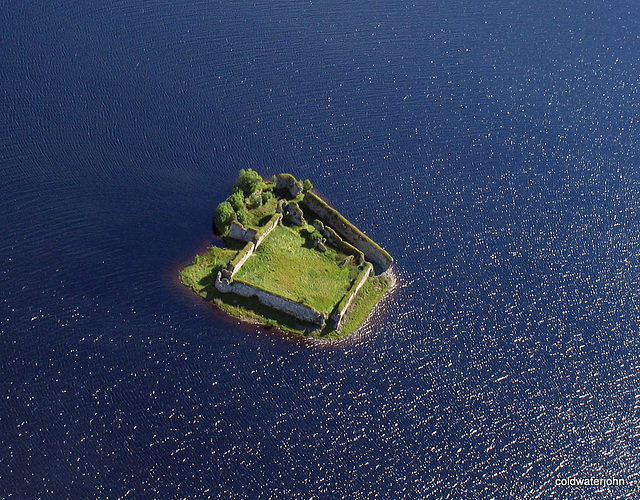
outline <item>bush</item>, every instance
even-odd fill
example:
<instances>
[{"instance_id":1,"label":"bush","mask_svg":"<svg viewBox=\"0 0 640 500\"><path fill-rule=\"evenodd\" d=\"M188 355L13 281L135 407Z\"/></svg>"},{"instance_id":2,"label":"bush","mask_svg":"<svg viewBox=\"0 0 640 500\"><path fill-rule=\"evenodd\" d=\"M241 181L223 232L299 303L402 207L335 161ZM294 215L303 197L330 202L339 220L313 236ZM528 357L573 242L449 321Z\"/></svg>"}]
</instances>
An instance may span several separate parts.
<instances>
[{"instance_id":1,"label":"bush","mask_svg":"<svg viewBox=\"0 0 640 500\"><path fill-rule=\"evenodd\" d=\"M246 227L248 223L248 211L246 207L247 206L242 206L240 209L236 210L235 214L238 222L242 224L242 225Z\"/></svg>"},{"instance_id":2,"label":"bush","mask_svg":"<svg viewBox=\"0 0 640 500\"><path fill-rule=\"evenodd\" d=\"M321 241L323 240L323 236L317 231L315 231L309 234L311 241L315 243L316 242Z\"/></svg>"},{"instance_id":3,"label":"bush","mask_svg":"<svg viewBox=\"0 0 640 500\"><path fill-rule=\"evenodd\" d=\"M272 191L264 191L261 196L261 200L263 204L272 199L273 198L273 194Z\"/></svg>"},{"instance_id":4,"label":"bush","mask_svg":"<svg viewBox=\"0 0 640 500\"><path fill-rule=\"evenodd\" d=\"M257 193L252 194L249 200L250 205L252 208L259 207L263 204L262 198L261 194L256 192Z\"/></svg>"},{"instance_id":5,"label":"bush","mask_svg":"<svg viewBox=\"0 0 640 500\"><path fill-rule=\"evenodd\" d=\"M224 201L217 206L216 210L215 219L214 219L216 228L220 234L225 234L232 222L236 220L237 218L236 214L232 206L228 201Z\"/></svg>"},{"instance_id":6,"label":"bush","mask_svg":"<svg viewBox=\"0 0 640 500\"><path fill-rule=\"evenodd\" d=\"M239 174L234 186L242 190L245 196L250 196L256 191L257 191L263 181L261 176L258 173L251 169L240 169Z\"/></svg>"},{"instance_id":7,"label":"bush","mask_svg":"<svg viewBox=\"0 0 640 500\"><path fill-rule=\"evenodd\" d=\"M306 192L307 192L313 189L313 185L309 179L305 179L303 183L303 191Z\"/></svg>"},{"instance_id":8,"label":"bush","mask_svg":"<svg viewBox=\"0 0 640 500\"><path fill-rule=\"evenodd\" d=\"M246 208L245 198L241 190L237 190L232 193L227 199L227 200L236 212L240 211L242 208Z\"/></svg>"}]
</instances>

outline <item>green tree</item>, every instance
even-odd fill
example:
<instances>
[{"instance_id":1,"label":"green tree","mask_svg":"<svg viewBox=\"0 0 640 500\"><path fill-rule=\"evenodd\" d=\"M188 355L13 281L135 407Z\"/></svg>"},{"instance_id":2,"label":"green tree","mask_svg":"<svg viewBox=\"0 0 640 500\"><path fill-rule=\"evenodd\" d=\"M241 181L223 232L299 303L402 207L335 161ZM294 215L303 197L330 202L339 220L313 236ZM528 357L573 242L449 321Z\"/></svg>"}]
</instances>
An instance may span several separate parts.
<instances>
[{"instance_id":1,"label":"green tree","mask_svg":"<svg viewBox=\"0 0 640 500\"><path fill-rule=\"evenodd\" d=\"M257 191L263 181L261 176L256 172L252 169L242 169L239 171L239 175L236 181L235 186L243 191L246 198Z\"/></svg>"},{"instance_id":2,"label":"green tree","mask_svg":"<svg viewBox=\"0 0 640 500\"><path fill-rule=\"evenodd\" d=\"M218 205L216 209L215 219L215 225L217 229L220 234L225 234L232 222L236 220L237 216L232 206L228 201L224 201Z\"/></svg>"},{"instance_id":3,"label":"green tree","mask_svg":"<svg viewBox=\"0 0 640 500\"><path fill-rule=\"evenodd\" d=\"M263 203L261 193L256 192L252 195L251 196L249 200L250 206L253 208L260 207Z\"/></svg>"},{"instance_id":4,"label":"green tree","mask_svg":"<svg viewBox=\"0 0 640 500\"><path fill-rule=\"evenodd\" d=\"M239 223L246 227L248 223L248 211L246 207L247 206L242 206L240 209L236 210L235 215Z\"/></svg>"},{"instance_id":5,"label":"green tree","mask_svg":"<svg viewBox=\"0 0 640 500\"><path fill-rule=\"evenodd\" d=\"M262 202L263 204L272 199L273 198L273 194L272 191L264 191L261 196Z\"/></svg>"},{"instance_id":6,"label":"green tree","mask_svg":"<svg viewBox=\"0 0 640 500\"><path fill-rule=\"evenodd\" d=\"M241 190L236 190L228 197L226 201L230 203L233 208L236 213L243 208L247 209L246 208L245 198Z\"/></svg>"},{"instance_id":7,"label":"green tree","mask_svg":"<svg viewBox=\"0 0 640 500\"><path fill-rule=\"evenodd\" d=\"M309 179L305 179L303 183L303 191L306 192L311 191L309 190L313 189L313 185Z\"/></svg>"}]
</instances>

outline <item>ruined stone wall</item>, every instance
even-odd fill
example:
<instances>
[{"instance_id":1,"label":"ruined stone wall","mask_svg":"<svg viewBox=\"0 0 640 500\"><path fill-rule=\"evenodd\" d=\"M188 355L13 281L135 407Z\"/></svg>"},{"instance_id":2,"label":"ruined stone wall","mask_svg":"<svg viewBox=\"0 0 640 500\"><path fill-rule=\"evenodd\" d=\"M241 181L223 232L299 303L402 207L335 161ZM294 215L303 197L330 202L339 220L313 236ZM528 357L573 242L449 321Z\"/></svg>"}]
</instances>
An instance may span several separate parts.
<instances>
[{"instance_id":1,"label":"ruined stone wall","mask_svg":"<svg viewBox=\"0 0 640 500\"><path fill-rule=\"evenodd\" d=\"M266 224L257 231L254 237L254 242L256 249L265 238L272 232L275 227L281 223L282 218L282 214L276 213L271 218Z\"/></svg>"},{"instance_id":2,"label":"ruined stone wall","mask_svg":"<svg viewBox=\"0 0 640 500\"><path fill-rule=\"evenodd\" d=\"M387 270L393 262L393 258L383 249L372 240L353 225L336 210L330 206L315 194L307 192L302 202L305 206L319 217L323 222L334 230L345 240L364 253L367 259L377 265L382 272Z\"/></svg>"},{"instance_id":3,"label":"ruined stone wall","mask_svg":"<svg viewBox=\"0 0 640 500\"><path fill-rule=\"evenodd\" d=\"M263 304L290 315L300 320L323 327L326 320L325 316L313 308L267 291L239 280L232 279L258 247L263 240L281 223L282 214L276 212L268 223L255 232L253 241L249 241L225 269L217 274L215 285L216 289L223 293L233 293L246 297L255 297Z\"/></svg>"},{"instance_id":4,"label":"ruined stone wall","mask_svg":"<svg viewBox=\"0 0 640 500\"><path fill-rule=\"evenodd\" d=\"M277 190L284 191L288 192L291 197L294 198L298 196L302 192L303 188L302 183L296 180L296 179L292 174L283 173L278 175L275 188Z\"/></svg>"},{"instance_id":5,"label":"ruined stone wall","mask_svg":"<svg viewBox=\"0 0 640 500\"><path fill-rule=\"evenodd\" d=\"M250 241L243 247L229 264L225 270L223 270L223 276L228 279L231 279L240 269L249 257L253 254L255 247L254 243Z\"/></svg>"},{"instance_id":6,"label":"ruined stone wall","mask_svg":"<svg viewBox=\"0 0 640 500\"><path fill-rule=\"evenodd\" d=\"M328 243L339 251L347 255L352 255L356 257L358 264L361 264L364 260L364 253L349 243L345 241L329 226L325 226L321 231L323 235L327 238Z\"/></svg>"},{"instance_id":7,"label":"ruined stone wall","mask_svg":"<svg viewBox=\"0 0 640 500\"><path fill-rule=\"evenodd\" d=\"M226 269L222 271L222 276L226 279L232 279L235 274L239 271L242 266L249 258L258 247L259 245L281 221L282 215L280 214L274 214L267 224L266 224L257 231L254 231L253 241L249 241L239 252L229 264Z\"/></svg>"},{"instance_id":8,"label":"ruined stone wall","mask_svg":"<svg viewBox=\"0 0 640 500\"><path fill-rule=\"evenodd\" d=\"M246 228L241 224L234 221L231 225L229 229L228 237L238 240L246 242L252 241L256 234L256 230L248 228Z\"/></svg>"},{"instance_id":9,"label":"ruined stone wall","mask_svg":"<svg viewBox=\"0 0 640 500\"><path fill-rule=\"evenodd\" d=\"M343 318L346 312L363 285L373 272L373 265L367 262L364 269L359 274L354 281L355 282L338 304L330 316L336 330L341 330Z\"/></svg>"},{"instance_id":10,"label":"ruined stone wall","mask_svg":"<svg viewBox=\"0 0 640 500\"><path fill-rule=\"evenodd\" d=\"M223 293L227 293L232 292L244 297L255 297L263 304L290 315L300 320L322 326L324 325L325 317L319 312L313 308L299 303L238 280L230 281L223 278L219 272L215 282L216 289Z\"/></svg>"}]
</instances>

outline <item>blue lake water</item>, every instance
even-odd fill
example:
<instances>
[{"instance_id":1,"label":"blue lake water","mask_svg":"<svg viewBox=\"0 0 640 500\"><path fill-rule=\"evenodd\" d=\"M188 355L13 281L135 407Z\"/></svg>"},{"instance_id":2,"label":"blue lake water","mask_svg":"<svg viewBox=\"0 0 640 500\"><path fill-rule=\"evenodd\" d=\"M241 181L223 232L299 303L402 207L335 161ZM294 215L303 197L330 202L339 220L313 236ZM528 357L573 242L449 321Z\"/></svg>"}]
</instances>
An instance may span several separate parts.
<instances>
[{"instance_id":1,"label":"blue lake water","mask_svg":"<svg viewBox=\"0 0 640 500\"><path fill-rule=\"evenodd\" d=\"M640 257L640 10L637 2L573 1L316 1L160 0L0 1L0 228L0 498L448 499L637 498L640 469ZM178 284L177 271L212 242L211 219L216 204L226 197L238 169L252 167L267 176L283 171L313 180L318 191L395 256L399 287L360 332L341 344L324 345L273 333L228 318ZM625 486L573 487L555 483L573 477L623 478Z\"/></svg>"}]
</instances>

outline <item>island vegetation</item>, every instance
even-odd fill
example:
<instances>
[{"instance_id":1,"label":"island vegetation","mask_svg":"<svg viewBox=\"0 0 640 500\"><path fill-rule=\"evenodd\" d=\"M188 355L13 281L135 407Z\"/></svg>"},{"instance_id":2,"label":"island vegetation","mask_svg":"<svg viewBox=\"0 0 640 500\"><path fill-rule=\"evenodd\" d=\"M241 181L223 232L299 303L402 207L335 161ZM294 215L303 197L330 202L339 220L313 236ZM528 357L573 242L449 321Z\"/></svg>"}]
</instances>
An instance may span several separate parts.
<instances>
[{"instance_id":1,"label":"island vegetation","mask_svg":"<svg viewBox=\"0 0 640 500\"><path fill-rule=\"evenodd\" d=\"M180 272L181 281L201 296L235 317L302 335L328 339L342 338L356 330L392 285L388 270L393 260L388 253L312 192L313 186L310 180L299 181L289 174L281 174L266 181L252 169L241 169L229 198L217 205L214 218L214 229L223 239L225 246L213 246Z\"/></svg>"}]
</instances>

